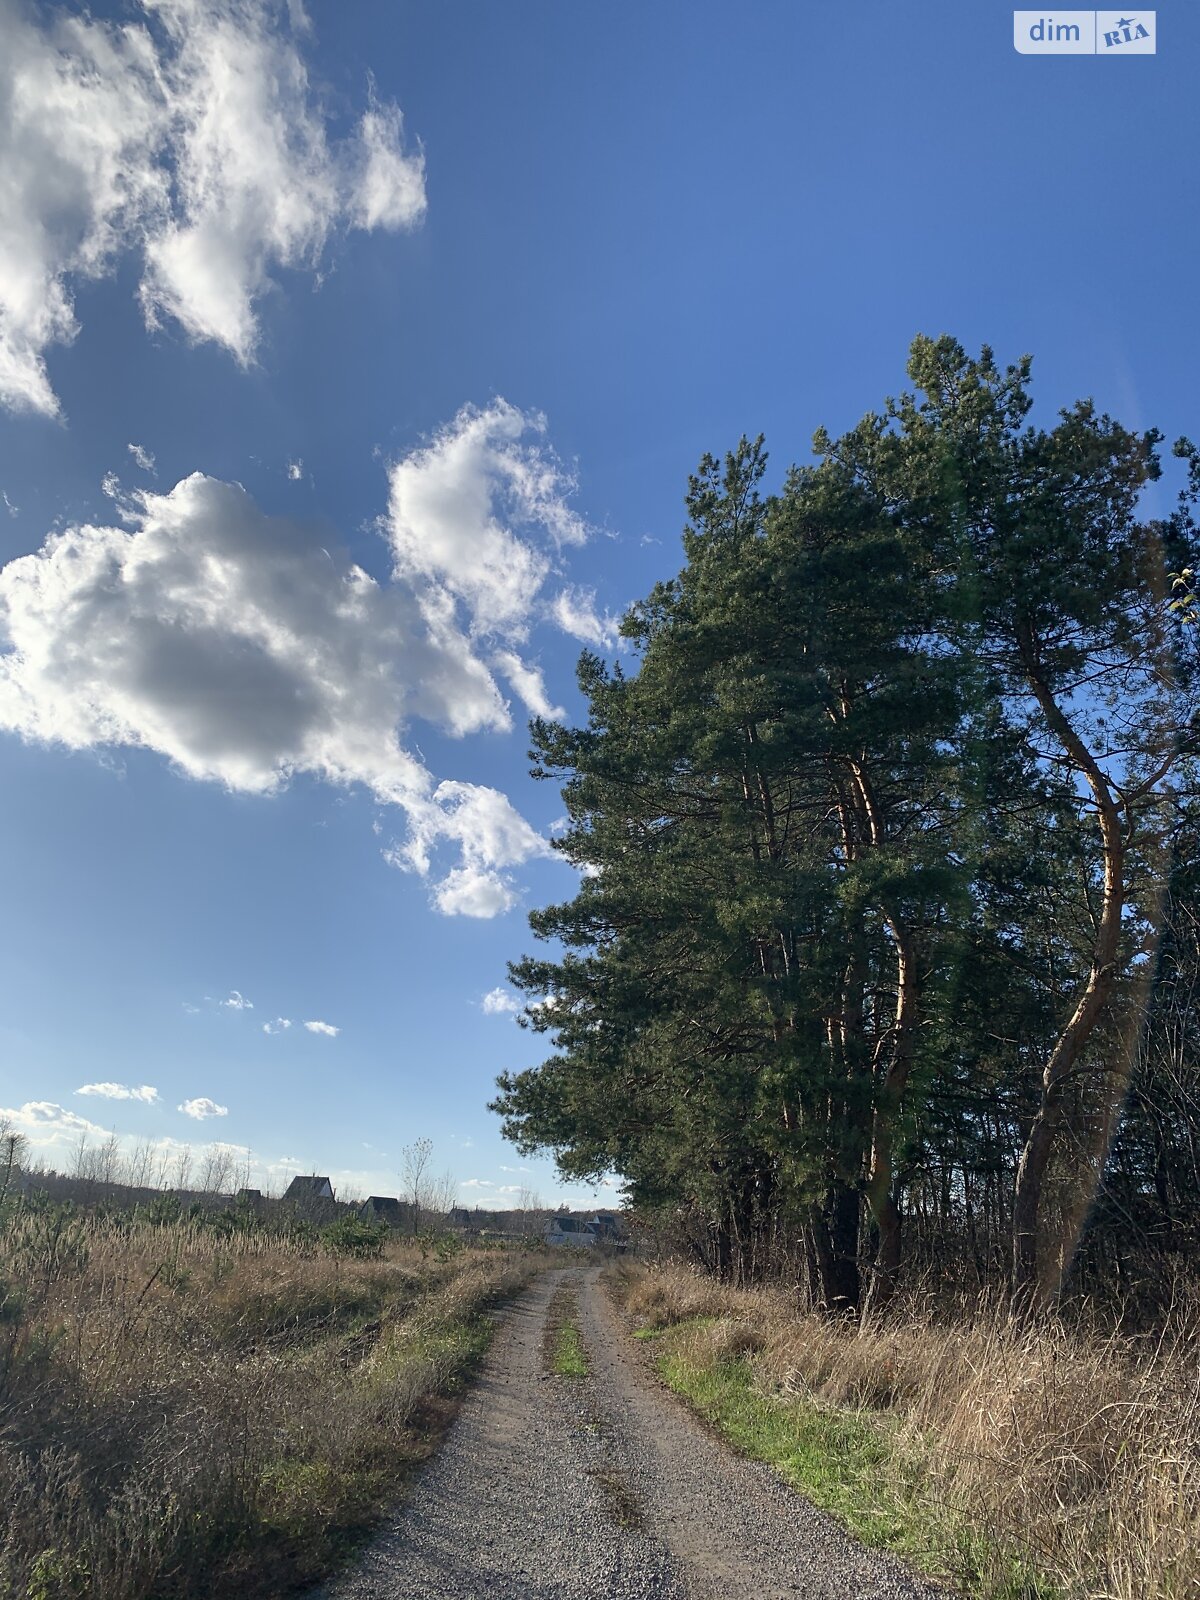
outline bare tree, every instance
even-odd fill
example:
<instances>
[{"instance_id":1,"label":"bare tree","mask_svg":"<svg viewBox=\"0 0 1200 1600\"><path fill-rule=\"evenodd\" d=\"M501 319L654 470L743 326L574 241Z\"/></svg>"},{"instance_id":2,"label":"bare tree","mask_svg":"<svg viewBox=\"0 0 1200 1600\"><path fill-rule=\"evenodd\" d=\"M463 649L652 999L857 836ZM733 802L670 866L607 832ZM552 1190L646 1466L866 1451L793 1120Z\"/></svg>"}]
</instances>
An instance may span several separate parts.
<instances>
[{"instance_id":1,"label":"bare tree","mask_svg":"<svg viewBox=\"0 0 1200 1600\"><path fill-rule=\"evenodd\" d=\"M430 1207L431 1169L433 1142L429 1137L421 1137L403 1147L401 1154L401 1176L406 1198L412 1208L414 1234L419 1231L423 1212Z\"/></svg>"},{"instance_id":2,"label":"bare tree","mask_svg":"<svg viewBox=\"0 0 1200 1600\"><path fill-rule=\"evenodd\" d=\"M544 1206L540 1196L531 1186L523 1186L519 1191L517 1205L518 1217L517 1221L518 1229L522 1234L531 1236L540 1233L544 1222Z\"/></svg>"},{"instance_id":3,"label":"bare tree","mask_svg":"<svg viewBox=\"0 0 1200 1600\"><path fill-rule=\"evenodd\" d=\"M457 1198L457 1182L453 1174L449 1169L445 1169L438 1177L431 1179L428 1187L427 1206L430 1213L444 1223L448 1218Z\"/></svg>"},{"instance_id":4,"label":"bare tree","mask_svg":"<svg viewBox=\"0 0 1200 1600\"><path fill-rule=\"evenodd\" d=\"M197 1186L204 1194L217 1195L228 1191L234 1164L234 1153L228 1145L214 1142L205 1150Z\"/></svg>"},{"instance_id":5,"label":"bare tree","mask_svg":"<svg viewBox=\"0 0 1200 1600\"><path fill-rule=\"evenodd\" d=\"M0 1119L0 1204L6 1199L13 1186L22 1166L27 1143L23 1135L16 1130L8 1119Z\"/></svg>"},{"instance_id":6,"label":"bare tree","mask_svg":"<svg viewBox=\"0 0 1200 1600\"><path fill-rule=\"evenodd\" d=\"M176 1156L173 1187L178 1191L187 1191L189 1186L193 1156L192 1146L183 1144L178 1151Z\"/></svg>"},{"instance_id":7,"label":"bare tree","mask_svg":"<svg viewBox=\"0 0 1200 1600\"><path fill-rule=\"evenodd\" d=\"M171 1147L168 1142L164 1142L159 1149L150 1179L150 1186L160 1190L166 1187L168 1174L171 1158Z\"/></svg>"},{"instance_id":8,"label":"bare tree","mask_svg":"<svg viewBox=\"0 0 1200 1600\"><path fill-rule=\"evenodd\" d=\"M92 1165L91 1154L86 1132L81 1132L72 1150L71 1174L77 1179L86 1180L92 1178Z\"/></svg>"},{"instance_id":9,"label":"bare tree","mask_svg":"<svg viewBox=\"0 0 1200 1600\"><path fill-rule=\"evenodd\" d=\"M124 1170L124 1182L134 1188L146 1188L151 1186L152 1182L154 1162L154 1148L149 1140L143 1139L134 1146L125 1163Z\"/></svg>"}]
</instances>

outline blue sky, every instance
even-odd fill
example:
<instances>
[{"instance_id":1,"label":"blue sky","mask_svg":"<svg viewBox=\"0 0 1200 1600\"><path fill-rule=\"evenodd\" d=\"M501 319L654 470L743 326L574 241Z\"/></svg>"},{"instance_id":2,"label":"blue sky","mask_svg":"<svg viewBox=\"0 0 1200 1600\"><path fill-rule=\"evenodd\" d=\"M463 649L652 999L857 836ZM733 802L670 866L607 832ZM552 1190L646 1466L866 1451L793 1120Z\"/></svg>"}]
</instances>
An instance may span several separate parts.
<instances>
[{"instance_id":1,"label":"blue sky","mask_svg":"<svg viewBox=\"0 0 1200 1600\"><path fill-rule=\"evenodd\" d=\"M401 1146L426 1134L467 1199L496 1204L527 1183L547 1199L586 1197L506 1148L485 1108L496 1071L538 1060L542 1044L484 1001L529 943L527 909L572 892L572 871L544 855L559 797L526 775L527 705L580 712L572 668L583 643L604 643L623 607L678 567L683 488L700 455L763 430L777 470L804 456L817 424L837 431L899 387L912 334L947 332L1008 359L1032 351L1042 414L1085 394L1130 423L1194 432L1197 102L1200 10L1160 5L1157 55L1124 60L1016 55L1010 9L986 1L839 5L416 0L280 7L252 0L41 8L0 0L0 397L0 1103L51 1161L85 1135L244 1147L264 1181L316 1168L361 1191L394 1192Z\"/></svg>"}]
</instances>

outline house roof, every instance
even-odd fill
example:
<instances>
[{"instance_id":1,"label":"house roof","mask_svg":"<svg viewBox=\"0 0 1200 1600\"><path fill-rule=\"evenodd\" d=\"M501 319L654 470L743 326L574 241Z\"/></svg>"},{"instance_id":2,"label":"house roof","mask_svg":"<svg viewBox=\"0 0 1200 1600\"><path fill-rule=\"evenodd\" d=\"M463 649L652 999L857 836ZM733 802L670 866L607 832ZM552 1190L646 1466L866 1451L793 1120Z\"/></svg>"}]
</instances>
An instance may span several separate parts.
<instances>
[{"instance_id":1,"label":"house roof","mask_svg":"<svg viewBox=\"0 0 1200 1600\"><path fill-rule=\"evenodd\" d=\"M322 1195L326 1193L332 1194L332 1186L330 1180L327 1176L311 1175L307 1176L297 1176L292 1179L287 1191L287 1195L317 1194Z\"/></svg>"},{"instance_id":2,"label":"house roof","mask_svg":"<svg viewBox=\"0 0 1200 1600\"><path fill-rule=\"evenodd\" d=\"M590 1225L573 1216L555 1216L550 1219L551 1228L563 1232L588 1232Z\"/></svg>"},{"instance_id":3,"label":"house roof","mask_svg":"<svg viewBox=\"0 0 1200 1600\"><path fill-rule=\"evenodd\" d=\"M381 1196L369 1196L361 1208L377 1216L400 1217L406 1214L408 1204L395 1197Z\"/></svg>"}]
</instances>

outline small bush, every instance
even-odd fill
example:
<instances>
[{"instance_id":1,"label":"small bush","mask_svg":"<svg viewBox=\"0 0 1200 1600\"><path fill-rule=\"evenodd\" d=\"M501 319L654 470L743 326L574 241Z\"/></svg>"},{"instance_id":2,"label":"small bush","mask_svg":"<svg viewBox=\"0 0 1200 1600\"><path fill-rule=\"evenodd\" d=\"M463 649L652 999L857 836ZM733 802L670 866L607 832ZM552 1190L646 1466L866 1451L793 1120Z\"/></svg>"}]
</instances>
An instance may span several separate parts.
<instances>
[{"instance_id":1,"label":"small bush","mask_svg":"<svg viewBox=\"0 0 1200 1600\"><path fill-rule=\"evenodd\" d=\"M320 1241L333 1254L365 1260L380 1258L385 1244L390 1236L390 1230L385 1223L374 1223L351 1214L338 1219L321 1230Z\"/></svg>"}]
</instances>

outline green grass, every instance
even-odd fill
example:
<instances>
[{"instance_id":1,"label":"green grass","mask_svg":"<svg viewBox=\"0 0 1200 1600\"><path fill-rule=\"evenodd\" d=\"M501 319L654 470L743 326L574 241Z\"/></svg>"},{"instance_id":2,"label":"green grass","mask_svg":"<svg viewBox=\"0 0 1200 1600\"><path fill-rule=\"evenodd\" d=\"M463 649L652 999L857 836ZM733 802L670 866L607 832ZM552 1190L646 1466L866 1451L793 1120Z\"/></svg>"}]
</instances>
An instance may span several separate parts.
<instances>
[{"instance_id":1,"label":"green grass","mask_svg":"<svg viewBox=\"0 0 1200 1600\"><path fill-rule=\"evenodd\" d=\"M262 1469L255 1512L241 1539L242 1554L230 1564L236 1573L245 1564L247 1581L257 1578L262 1568L309 1579L351 1560L368 1540L386 1506L393 1501L409 1470L428 1456L453 1415L453 1402L477 1368L491 1341L495 1323L482 1313L446 1323L423 1327L378 1353L364 1382L383 1401L391 1387L416 1369L423 1394L403 1444L382 1432L339 1459L285 1457L269 1463Z\"/></svg>"},{"instance_id":2,"label":"green grass","mask_svg":"<svg viewBox=\"0 0 1200 1600\"><path fill-rule=\"evenodd\" d=\"M588 1367L579 1329L573 1322L567 1321L559 1326L556 1332L552 1360L552 1371L557 1375L572 1378L581 1378L587 1375Z\"/></svg>"},{"instance_id":3,"label":"green grass","mask_svg":"<svg viewBox=\"0 0 1200 1600\"><path fill-rule=\"evenodd\" d=\"M866 1414L820 1406L803 1398L761 1391L746 1357L704 1363L696 1360L689 1336L709 1318L661 1330L642 1329L637 1336L659 1341L655 1364L662 1379L743 1454L768 1463L795 1489L821 1509L834 1515L865 1545L894 1552L934 1576L952 1581L968 1594L992 1600L1058 1600L1060 1591L1039 1579L1019 1556L1004 1550L955 1515L952 1507L931 1501L920 1462L902 1449L894 1429Z\"/></svg>"}]
</instances>

